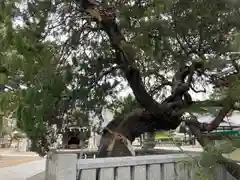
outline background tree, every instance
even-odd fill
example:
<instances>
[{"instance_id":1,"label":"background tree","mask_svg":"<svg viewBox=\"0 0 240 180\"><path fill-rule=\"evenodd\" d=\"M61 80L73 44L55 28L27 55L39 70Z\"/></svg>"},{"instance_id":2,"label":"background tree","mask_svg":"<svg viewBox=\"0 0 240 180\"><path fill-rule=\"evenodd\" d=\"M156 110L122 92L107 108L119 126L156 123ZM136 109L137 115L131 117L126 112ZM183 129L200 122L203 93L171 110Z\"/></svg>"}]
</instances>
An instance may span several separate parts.
<instances>
[{"instance_id":1,"label":"background tree","mask_svg":"<svg viewBox=\"0 0 240 180\"><path fill-rule=\"evenodd\" d=\"M66 56L60 53L61 46L44 38L46 21L48 17L48 13L51 13L51 7L48 7L50 1L41 2L37 3L40 8L39 14L32 3L27 5L24 3L17 9L18 1L1 1L1 11L0 16L1 22L0 27L1 39L0 37L1 48L0 52L1 60L1 84L4 86L0 95L1 105L1 112L3 112L3 116L10 116L17 117L17 124L20 129L25 132L32 142L32 150L37 152L41 155L44 155L52 144L56 141L57 134L62 134L63 126L68 123L79 119L76 115L75 111L81 109L82 114L90 113L94 109L95 105L94 100L86 104L83 100L87 98L88 90L84 87L76 87L80 82L84 82L84 78L79 79L78 74L78 70L76 66L70 66L66 60ZM83 122L77 122L86 125L85 119ZM26 11L25 7L30 9L30 11Z\"/></svg>"}]
</instances>

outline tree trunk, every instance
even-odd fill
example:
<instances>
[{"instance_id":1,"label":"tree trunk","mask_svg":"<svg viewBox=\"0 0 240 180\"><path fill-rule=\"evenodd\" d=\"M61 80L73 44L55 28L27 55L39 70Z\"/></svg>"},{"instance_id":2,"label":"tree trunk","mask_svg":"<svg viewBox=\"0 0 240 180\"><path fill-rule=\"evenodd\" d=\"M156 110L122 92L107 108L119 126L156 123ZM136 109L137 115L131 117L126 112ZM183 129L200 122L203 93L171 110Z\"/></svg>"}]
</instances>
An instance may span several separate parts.
<instances>
[{"instance_id":1,"label":"tree trunk","mask_svg":"<svg viewBox=\"0 0 240 180\"><path fill-rule=\"evenodd\" d=\"M144 134L143 144L142 148L147 149L154 148L156 144L155 141L155 132L148 132Z\"/></svg>"}]
</instances>

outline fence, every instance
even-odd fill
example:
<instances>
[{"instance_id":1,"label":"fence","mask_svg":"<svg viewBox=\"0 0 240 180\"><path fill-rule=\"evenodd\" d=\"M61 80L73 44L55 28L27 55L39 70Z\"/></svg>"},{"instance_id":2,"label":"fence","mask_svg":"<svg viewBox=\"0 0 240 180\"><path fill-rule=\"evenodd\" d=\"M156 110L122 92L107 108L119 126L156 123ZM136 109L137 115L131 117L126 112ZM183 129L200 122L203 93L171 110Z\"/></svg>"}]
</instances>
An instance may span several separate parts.
<instances>
[{"instance_id":1,"label":"fence","mask_svg":"<svg viewBox=\"0 0 240 180\"><path fill-rule=\"evenodd\" d=\"M47 153L51 156L53 154L72 154L70 153L76 154L78 159L88 159L93 158L94 160L97 154L97 149L81 149L83 150L75 149L77 150L69 149L64 149L58 150L54 149ZM137 147L133 148L135 149L136 156L147 155L165 154L173 154L182 153L178 150L174 150L174 149L171 150L157 149L158 148L154 149L155 148L149 149L144 149ZM195 154L198 152L189 152L187 153Z\"/></svg>"},{"instance_id":2,"label":"fence","mask_svg":"<svg viewBox=\"0 0 240 180\"><path fill-rule=\"evenodd\" d=\"M49 155L47 162L46 180L66 180L64 179L73 180L196 180L195 176L192 169L187 165L190 159L188 155L184 154L153 155L144 156L126 157L111 158L83 159L79 159L77 153L54 153L51 155ZM218 167L216 171L216 180L235 180L224 168Z\"/></svg>"}]
</instances>

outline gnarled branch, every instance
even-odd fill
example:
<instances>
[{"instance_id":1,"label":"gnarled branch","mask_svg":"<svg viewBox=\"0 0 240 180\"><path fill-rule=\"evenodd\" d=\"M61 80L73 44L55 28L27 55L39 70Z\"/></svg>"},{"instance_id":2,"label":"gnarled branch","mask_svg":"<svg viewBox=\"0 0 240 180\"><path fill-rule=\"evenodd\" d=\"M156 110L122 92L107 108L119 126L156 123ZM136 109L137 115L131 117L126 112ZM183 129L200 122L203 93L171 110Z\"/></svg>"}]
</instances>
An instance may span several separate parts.
<instances>
[{"instance_id":1,"label":"gnarled branch","mask_svg":"<svg viewBox=\"0 0 240 180\"><path fill-rule=\"evenodd\" d=\"M234 106L234 102L231 100L225 99L225 103L224 105L215 118L209 123L201 123L197 121L193 120L195 121L189 120L191 121L186 121L186 124L188 125L195 124L193 125L197 127L201 130L199 131L207 131L209 132L215 130L223 120L225 117L233 107Z\"/></svg>"}]
</instances>

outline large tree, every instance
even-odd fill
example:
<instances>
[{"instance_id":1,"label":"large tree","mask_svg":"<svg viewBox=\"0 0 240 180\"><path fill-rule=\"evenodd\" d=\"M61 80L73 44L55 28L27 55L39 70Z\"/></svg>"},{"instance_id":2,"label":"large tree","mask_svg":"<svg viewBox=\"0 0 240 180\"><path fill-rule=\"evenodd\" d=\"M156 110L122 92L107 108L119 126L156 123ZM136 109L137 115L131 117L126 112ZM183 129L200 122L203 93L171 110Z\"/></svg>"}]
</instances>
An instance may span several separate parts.
<instances>
[{"instance_id":1,"label":"large tree","mask_svg":"<svg viewBox=\"0 0 240 180\"><path fill-rule=\"evenodd\" d=\"M16 1L1 1L1 7L5 6L5 11L0 13L4 20L5 26L1 32L7 41L3 56L12 60L3 62L3 68L10 72L7 78L20 77L19 81L25 85L26 89L19 100L18 113L19 122L31 122L30 126L22 126L29 132L29 127L43 129L52 124L61 122L57 117L65 114L73 107L78 106L82 111L101 116L102 108L113 108L117 100L117 94L123 87L126 80L134 95L136 100L141 108L132 112L122 121L111 121L103 133L102 144L100 150L100 156L120 156L119 151L114 153L114 147L123 149L122 155L130 154L124 146L128 141L132 141L141 134L145 132L174 129L184 120L203 147L209 151L207 144L213 143L202 133L214 130L228 113L233 110L238 110L239 92L239 74L238 53L234 55L228 52L238 52L238 36L240 24L239 17L239 1L215 0L211 1L203 0L144 0L121 1L116 0L103 2L78 0L74 1L66 0L50 1L33 0L16 7ZM219 163L223 164L238 180L240 176L240 168L233 162L216 153ZM216 117L209 123L199 123L194 117L193 113L201 111L208 112L214 108ZM193 97L200 93L208 93L208 98L200 101ZM20 25L16 27L12 26L13 17L20 19ZM214 91L208 91L205 87L212 87ZM113 149L112 154L105 151ZM10 67L9 62L14 62ZM32 121L26 121L27 117ZM114 140L115 146L111 145Z\"/></svg>"},{"instance_id":2,"label":"large tree","mask_svg":"<svg viewBox=\"0 0 240 180\"><path fill-rule=\"evenodd\" d=\"M78 125L85 126L89 126L88 114L91 110L91 105L89 105L90 108L79 99L85 98L87 93L87 89L80 89L73 88L81 81L74 77L75 66L71 67L61 59L60 47L57 43L44 39L44 35L46 19L51 8L48 2L41 2L38 14L35 8L31 8L30 3L27 7L31 11L26 11L26 4L21 4L19 8L16 0L11 1L1 1L0 6L1 11L0 16L0 44L1 48L0 53L0 83L1 87L0 102L1 121L7 118L12 119L17 119L17 125L31 140L32 150L37 152L41 155L45 155L49 148L56 140L59 134L64 133L65 126L74 123ZM32 14L36 18L31 19ZM95 104L90 102L89 104Z\"/></svg>"}]
</instances>

